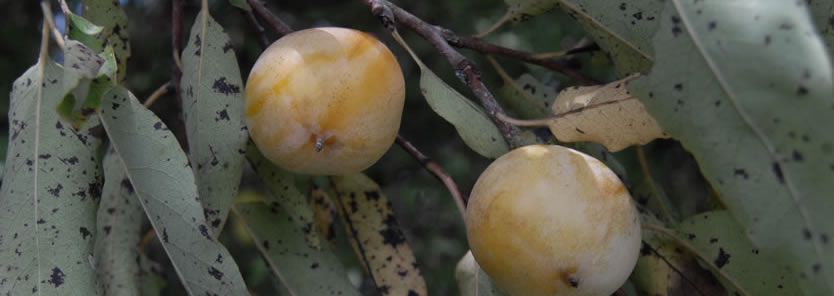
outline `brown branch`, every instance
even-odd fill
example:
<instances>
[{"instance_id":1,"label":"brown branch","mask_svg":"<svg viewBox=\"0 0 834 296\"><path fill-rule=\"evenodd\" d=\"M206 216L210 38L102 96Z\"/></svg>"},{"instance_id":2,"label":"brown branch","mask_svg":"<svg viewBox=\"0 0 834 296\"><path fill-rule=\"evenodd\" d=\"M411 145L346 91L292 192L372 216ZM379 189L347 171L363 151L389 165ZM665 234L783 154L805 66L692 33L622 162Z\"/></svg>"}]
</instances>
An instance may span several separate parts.
<instances>
[{"instance_id":1,"label":"brown branch","mask_svg":"<svg viewBox=\"0 0 834 296\"><path fill-rule=\"evenodd\" d=\"M182 40L182 23L184 0L172 0L172 34L171 38L174 63L175 65L173 71L173 83L176 93L178 99L180 95L180 82L182 75L180 56Z\"/></svg>"},{"instance_id":2,"label":"brown branch","mask_svg":"<svg viewBox=\"0 0 834 296\"><path fill-rule=\"evenodd\" d=\"M159 87L144 101L143 105L146 109L147 108L151 107L157 100L169 92L172 87L172 83L173 82L169 81Z\"/></svg>"},{"instance_id":3,"label":"brown branch","mask_svg":"<svg viewBox=\"0 0 834 296\"><path fill-rule=\"evenodd\" d=\"M460 191L456 183L441 166L425 155L420 151L411 143L401 135L398 135L396 141L397 144L407 152L416 160L428 171L432 174L445 185L455 201L458 208L462 216L464 216L467 199Z\"/></svg>"},{"instance_id":4,"label":"brown branch","mask_svg":"<svg viewBox=\"0 0 834 296\"><path fill-rule=\"evenodd\" d=\"M583 74L567 65L564 60L537 57L535 53L530 53L504 47L486 42L481 39L473 37L459 36L450 30L443 28L437 28L449 44L458 47L471 49L486 54L503 56L523 61L532 64L538 65L551 70L559 72L583 84L598 84L598 81Z\"/></svg>"},{"instance_id":5,"label":"brown branch","mask_svg":"<svg viewBox=\"0 0 834 296\"><path fill-rule=\"evenodd\" d=\"M250 23L259 36L259 40L263 48L267 48L270 44L270 40L265 31L263 26L254 14L252 10L246 11L245 12Z\"/></svg>"},{"instance_id":6,"label":"brown branch","mask_svg":"<svg viewBox=\"0 0 834 296\"><path fill-rule=\"evenodd\" d=\"M456 76L467 85L481 102L490 118L500 131L512 149L522 144L518 138L519 129L498 119L496 114L505 113L503 109L497 102L494 96L483 83L479 72L475 65L451 46L444 37L441 29L425 22L412 14L384 0L366 0L373 14L379 17L387 29L393 32L397 23L410 29L425 39L434 46L436 50L446 58L455 71Z\"/></svg>"},{"instance_id":7,"label":"brown branch","mask_svg":"<svg viewBox=\"0 0 834 296\"><path fill-rule=\"evenodd\" d=\"M247 1L257 15L263 19L271 26L273 30L282 35L286 35L294 31L285 23L279 18L271 12L261 0L247 0Z\"/></svg>"}]
</instances>

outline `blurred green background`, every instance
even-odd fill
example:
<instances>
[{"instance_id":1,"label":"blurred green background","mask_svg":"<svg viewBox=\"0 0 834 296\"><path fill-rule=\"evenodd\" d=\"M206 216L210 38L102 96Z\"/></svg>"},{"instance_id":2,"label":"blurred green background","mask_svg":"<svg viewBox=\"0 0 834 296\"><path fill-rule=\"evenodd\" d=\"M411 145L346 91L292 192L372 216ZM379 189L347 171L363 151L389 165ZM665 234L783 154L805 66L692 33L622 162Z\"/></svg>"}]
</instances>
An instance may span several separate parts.
<instances>
[{"instance_id":1,"label":"blurred green background","mask_svg":"<svg viewBox=\"0 0 834 296\"><path fill-rule=\"evenodd\" d=\"M407 238L414 251L431 295L458 295L454 277L455 264L468 249L462 220L447 190L395 144L380 162L366 172L381 185L391 201ZM468 192L489 160L479 156L463 144L452 127L430 110L418 90L419 70L401 47L395 43L362 1L307 0L303 1L266 1L267 5L294 29L322 26L344 26L371 32L385 42L398 57L407 80L407 100L400 133L448 171L464 192ZM130 19L129 29L132 52L128 67L127 87L142 100L159 86L171 79L173 67L171 48L171 0L120 0ZM38 0L0 0L2 19L0 47L0 84L2 120L0 147L4 156L8 132L8 96L13 80L36 62L42 16ZM568 17L557 10L523 23L509 25L489 37L491 41L507 46L533 52L556 51L570 46L583 37L582 30ZM429 22L451 29L462 35L470 35L486 28L503 15L506 5L500 0L475 1L400 1L400 6ZM212 14L232 38L244 79L262 49L244 13L224 0L210 1ZM269 272L257 251L232 219L224 232L223 241L234 255L249 285L256 295L274 295L275 291ZM426 63L442 78L465 95L472 97L456 78L446 60L413 33L402 30L406 39ZM183 135L179 105L174 95L163 96L152 108L179 137ZM599 53L579 55L578 60L584 71L601 80L610 79L612 74L606 58ZM184 295L159 243L151 243L146 250L152 258L163 264L168 280L166 295ZM499 62L515 77L526 72L557 84L560 76L537 67L499 58ZM460 50L480 65L485 83L498 95L503 83L483 57L466 50ZM365 279L349 247L342 242L340 252L354 279ZM184 42L199 7L199 1L186 1L183 34ZM258 178L250 172L245 175L242 190L258 190ZM63 21L57 1L52 3L59 28ZM363 282L363 293L375 295L366 278ZM74 9L79 1L68 1Z\"/></svg>"}]
</instances>

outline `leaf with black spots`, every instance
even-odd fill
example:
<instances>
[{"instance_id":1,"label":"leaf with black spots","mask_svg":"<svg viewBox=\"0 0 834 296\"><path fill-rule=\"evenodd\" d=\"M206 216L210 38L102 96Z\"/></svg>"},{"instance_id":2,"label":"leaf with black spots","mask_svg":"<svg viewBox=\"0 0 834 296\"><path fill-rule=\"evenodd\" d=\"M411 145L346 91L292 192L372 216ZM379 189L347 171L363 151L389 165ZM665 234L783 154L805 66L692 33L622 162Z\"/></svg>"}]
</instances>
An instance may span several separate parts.
<instances>
[{"instance_id":1,"label":"leaf with black spots","mask_svg":"<svg viewBox=\"0 0 834 296\"><path fill-rule=\"evenodd\" d=\"M216 238L220 234L238 190L238 186L241 179L244 156L240 151L244 151L248 136L243 115L242 81L234 51L224 49L224 45L230 42L222 27L204 10L197 17L191 31L191 38L182 54L183 74L180 83L186 133L190 149L189 154L197 183L200 199L206 211L206 219L211 222L211 234ZM193 51L200 51L201 55L193 55Z\"/></svg>"},{"instance_id":2,"label":"leaf with black spots","mask_svg":"<svg viewBox=\"0 0 834 296\"><path fill-rule=\"evenodd\" d=\"M139 292L142 286L140 280L140 263L135 259L140 256L139 243L142 237L142 226L145 215L133 188L125 172L125 168L115 151L111 149L103 159L103 169L106 177L102 191L102 196L97 215L97 232L94 254L100 289L106 295L134 295Z\"/></svg>"},{"instance_id":3,"label":"leaf with black spots","mask_svg":"<svg viewBox=\"0 0 834 296\"><path fill-rule=\"evenodd\" d=\"M313 212L306 198L295 186L296 176L293 174L277 166L263 156L253 142L249 142L246 151L246 156L253 168L263 181L270 194L268 195L269 205L273 207L282 207L292 214L292 220L299 228L304 230L307 244L311 247L316 249L321 247L320 239L316 231L313 230L314 224L314 219Z\"/></svg>"},{"instance_id":4,"label":"leaf with black spots","mask_svg":"<svg viewBox=\"0 0 834 296\"><path fill-rule=\"evenodd\" d=\"M790 268L800 275L799 285L806 294L834 294L834 249L818 238L834 233L830 215L833 208L834 180L834 136L829 127L834 125L834 113L831 60L804 4L795 1L775 2L765 6L741 1L666 1L665 14L654 40L657 60L649 75L629 83L630 93L640 99L665 132L679 141L696 159L704 176L711 184L732 216L737 220L757 248L775 253L784 268ZM812 235L807 239L802 235L806 230Z\"/></svg>"},{"instance_id":5,"label":"leaf with black spots","mask_svg":"<svg viewBox=\"0 0 834 296\"><path fill-rule=\"evenodd\" d=\"M100 32L93 35L93 38L89 40L80 40L96 53L102 52L108 46L112 47L117 64L117 78L116 82L123 82L126 76L127 62L131 54L131 47L129 41L128 20L127 16L120 6L118 1L106 0L84 0L83 17L90 23L101 27Z\"/></svg>"},{"instance_id":6,"label":"leaf with black spots","mask_svg":"<svg viewBox=\"0 0 834 296\"><path fill-rule=\"evenodd\" d=\"M508 14L514 21L522 21L534 16L542 14L556 7L560 8L577 21L596 43L611 56L619 73L623 75L646 70L652 65L654 57L651 39L658 27L663 5L661 0L616 1L569 0L504 0L508 7Z\"/></svg>"},{"instance_id":7,"label":"leaf with black spots","mask_svg":"<svg viewBox=\"0 0 834 296\"><path fill-rule=\"evenodd\" d=\"M780 259L770 250L757 249L745 234L743 229L727 211L713 211L693 216L680 223L677 229L681 236L701 253L703 257L709 259L749 295L781 295L793 293L800 291L795 275L778 263ZM725 288L732 294L736 292L734 285L728 283L719 275L715 276L725 284Z\"/></svg>"},{"instance_id":8,"label":"leaf with black spots","mask_svg":"<svg viewBox=\"0 0 834 296\"><path fill-rule=\"evenodd\" d=\"M426 284L420 273L414 254L405 239L404 235L397 222L388 200L374 181L362 174L331 177L332 187L336 193L340 209L351 243L358 257L369 274L373 279L378 291L383 295L427 295Z\"/></svg>"},{"instance_id":9,"label":"leaf with black spots","mask_svg":"<svg viewBox=\"0 0 834 296\"><path fill-rule=\"evenodd\" d=\"M95 195L101 186L102 176L96 152L101 142L93 133L93 121L74 129L55 112L63 96L63 69L48 59L44 52L37 65L30 68L13 83L9 112L9 146L6 154L4 178L0 195L0 295L29 295L36 291L41 295L95 295L97 282L94 268L88 260L93 251L94 241L89 232L96 228L95 217L99 196Z\"/></svg>"},{"instance_id":10,"label":"leaf with black spots","mask_svg":"<svg viewBox=\"0 0 834 296\"><path fill-rule=\"evenodd\" d=\"M572 87L564 90L558 95L552 104L552 112L557 115L549 124L550 131L562 142L588 141L604 145L610 151L615 152L634 145L643 145L655 139L668 137L661 129L656 122L646 111L642 103L627 92L626 83L635 76L630 77L603 85L597 86Z\"/></svg>"},{"instance_id":11,"label":"leaf with black spots","mask_svg":"<svg viewBox=\"0 0 834 296\"><path fill-rule=\"evenodd\" d=\"M496 158L508 151L509 147L501 133L482 108L449 86L429 68L424 64L399 35L395 33L394 38L409 52L421 71L420 82L420 90L433 111L454 126L462 140L473 150L484 157Z\"/></svg>"},{"instance_id":12,"label":"leaf with black spots","mask_svg":"<svg viewBox=\"0 0 834 296\"><path fill-rule=\"evenodd\" d=\"M309 245L305 230L297 224L289 208L272 204L270 197L260 196L260 198L237 202L233 207L233 211L241 220L262 254L270 270L290 295L335 295L356 296L360 295L358 291L349 281L345 270L342 264L328 246L323 246L319 248Z\"/></svg>"},{"instance_id":13,"label":"leaf with black spots","mask_svg":"<svg viewBox=\"0 0 834 296\"><path fill-rule=\"evenodd\" d=\"M152 112L147 109L129 92L123 88L117 87L105 94L99 115L113 147L122 161L127 176L139 201L156 232L160 234L162 245L189 294L196 295L212 294L231 295L247 295L247 289L235 262L226 248L211 237L203 234L207 229L203 208L198 200L194 176L186 156L173 134ZM220 280L208 272L213 269L222 272L223 276ZM114 104L120 104L119 108L114 108Z\"/></svg>"}]
</instances>

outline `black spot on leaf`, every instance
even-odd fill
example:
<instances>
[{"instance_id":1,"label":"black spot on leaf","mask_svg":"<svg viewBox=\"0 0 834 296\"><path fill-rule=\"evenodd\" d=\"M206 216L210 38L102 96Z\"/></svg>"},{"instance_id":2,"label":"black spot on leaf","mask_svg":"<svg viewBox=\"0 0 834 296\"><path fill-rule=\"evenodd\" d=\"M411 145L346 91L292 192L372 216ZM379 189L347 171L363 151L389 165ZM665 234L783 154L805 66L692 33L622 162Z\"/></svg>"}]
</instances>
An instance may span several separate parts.
<instances>
[{"instance_id":1,"label":"black spot on leaf","mask_svg":"<svg viewBox=\"0 0 834 296\"><path fill-rule=\"evenodd\" d=\"M202 235L207 238L211 237L209 235L209 234L207 226L202 224L198 226L198 228L201 234Z\"/></svg>"},{"instance_id":2,"label":"black spot on leaf","mask_svg":"<svg viewBox=\"0 0 834 296\"><path fill-rule=\"evenodd\" d=\"M719 252L718 256L714 261L715 265L719 268L721 268L728 263L731 256L722 249L724 248L719 248Z\"/></svg>"},{"instance_id":3,"label":"black spot on leaf","mask_svg":"<svg viewBox=\"0 0 834 296\"><path fill-rule=\"evenodd\" d=\"M778 162L774 162L773 164L772 162L772 170L781 184L784 184L784 176L780 165Z\"/></svg>"},{"instance_id":4,"label":"black spot on leaf","mask_svg":"<svg viewBox=\"0 0 834 296\"><path fill-rule=\"evenodd\" d=\"M224 110L218 111L215 113L219 116L216 118L215 117L215 121L226 120L226 121L230 120L228 113L226 109L222 109Z\"/></svg>"},{"instance_id":5,"label":"black spot on leaf","mask_svg":"<svg viewBox=\"0 0 834 296\"><path fill-rule=\"evenodd\" d=\"M82 236L82 239L85 240L88 236L92 236L92 233L85 227L80 227L80 232Z\"/></svg>"},{"instance_id":6,"label":"black spot on leaf","mask_svg":"<svg viewBox=\"0 0 834 296\"><path fill-rule=\"evenodd\" d=\"M225 95L234 94L240 93L240 87L236 85L230 84L226 81L226 77L221 77L213 82L212 89L216 92L221 93Z\"/></svg>"},{"instance_id":7,"label":"black spot on leaf","mask_svg":"<svg viewBox=\"0 0 834 296\"><path fill-rule=\"evenodd\" d=\"M64 279L65 275L61 269L57 267L54 267L50 276L50 279L47 281L51 284L56 288L60 286L64 283Z\"/></svg>"},{"instance_id":8,"label":"black spot on leaf","mask_svg":"<svg viewBox=\"0 0 834 296\"><path fill-rule=\"evenodd\" d=\"M221 280L224 274L219 270L213 267L210 267L208 271L208 273L216 279L219 280Z\"/></svg>"}]
</instances>

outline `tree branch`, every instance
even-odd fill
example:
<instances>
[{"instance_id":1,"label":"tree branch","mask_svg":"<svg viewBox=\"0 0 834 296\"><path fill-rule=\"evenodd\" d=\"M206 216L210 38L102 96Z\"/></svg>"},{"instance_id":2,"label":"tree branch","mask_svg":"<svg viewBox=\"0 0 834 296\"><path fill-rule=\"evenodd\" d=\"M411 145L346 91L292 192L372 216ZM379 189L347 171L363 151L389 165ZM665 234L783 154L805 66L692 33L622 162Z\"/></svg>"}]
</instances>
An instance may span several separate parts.
<instances>
[{"instance_id":1,"label":"tree branch","mask_svg":"<svg viewBox=\"0 0 834 296\"><path fill-rule=\"evenodd\" d=\"M407 152L425 168L428 171L432 174L445 185L455 201L462 216L465 216L465 209L468 198L461 193L456 183L451 176L450 177L441 166L425 155L420 151L411 143L401 135L398 134L396 141L397 144Z\"/></svg>"},{"instance_id":2,"label":"tree branch","mask_svg":"<svg viewBox=\"0 0 834 296\"><path fill-rule=\"evenodd\" d=\"M264 28L258 19L257 19L252 10L243 12L247 15L247 17L250 23L258 34L259 36L259 40L263 48L267 48L270 44L270 40L267 35Z\"/></svg>"},{"instance_id":3,"label":"tree branch","mask_svg":"<svg viewBox=\"0 0 834 296\"><path fill-rule=\"evenodd\" d=\"M397 24L407 27L431 43L439 53L443 55L454 68L456 76L467 85L481 102L490 118L500 131L512 149L521 145L518 136L519 132L518 128L498 119L497 114L505 113L503 109L497 102L495 98L482 81L480 73L474 64L452 47L444 37L441 29L425 22L408 12L384 0L366 0L373 14L379 17L387 29L393 32Z\"/></svg>"},{"instance_id":4,"label":"tree branch","mask_svg":"<svg viewBox=\"0 0 834 296\"><path fill-rule=\"evenodd\" d=\"M471 49L486 54L503 56L523 61L532 64L538 65L548 69L556 71L583 84L599 84L599 82L573 69L562 60L538 57L534 54L500 46L486 42L481 39L473 37L459 36L450 30L443 28L438 28L448 43L457 47Z\"/></svg>"},{"instance_id":5,"label":"tree branch","mask_svg":"<svg viewBox=\"0 0 834 296\"><path fill-rule=\"evenodd\" d=\"M282 35L287 35L293 31L290 26L285 23L268 9L265 4L259 0L246 0L249 4L257 14L259 16L267 22L271 26L273 30Z\"/></svg>"}]
</instances>

